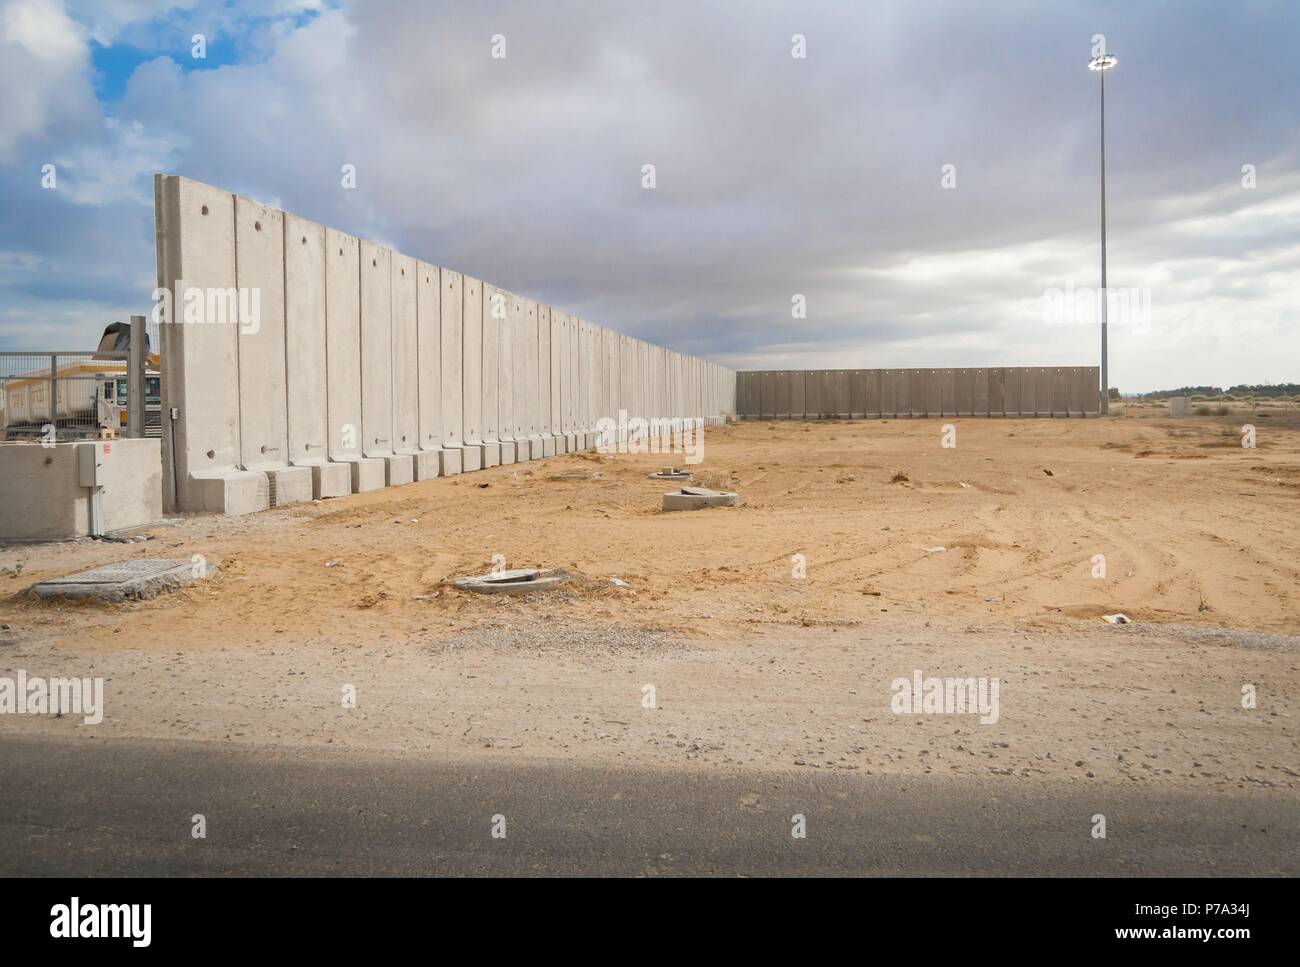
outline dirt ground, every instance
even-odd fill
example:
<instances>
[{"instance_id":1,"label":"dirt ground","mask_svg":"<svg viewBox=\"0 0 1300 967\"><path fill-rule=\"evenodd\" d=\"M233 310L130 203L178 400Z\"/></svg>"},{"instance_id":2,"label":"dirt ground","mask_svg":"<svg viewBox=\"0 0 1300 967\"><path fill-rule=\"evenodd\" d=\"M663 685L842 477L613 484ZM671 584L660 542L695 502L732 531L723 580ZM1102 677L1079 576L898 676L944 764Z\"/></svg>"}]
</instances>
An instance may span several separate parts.
<instances>
[{"instance_id":1,"label":"dirt ground","mask_svg":"<svg viewBox=\"0 0 1300 967\"><path fill-rule=\"evenodd\" d=\"M681 460L659 455L571 455L235 519L190 517L148 530L142 544L78 543L0 548L0 673L100 675L109 679L106 723L93 728L54 718L4 716L3 729L358 746L411 754L500 755L762 768L840 768L919 775L936 772L1296 788L1300 769L1300 411L1282 406L1216 417L1162 418L1154 407L1096 420L921 420L749 423L708 430L696 482L739 492L743 506L664 515L650 470ZM187 558L196 553L219 565L218 578L148 601L109 606L38 602L24 592L36 580L127 557ZM897 716L890 711L890 681L913 673L999 677L1001 721L983 726L969 716ZM511 567L560 566L575 575L568 590L521 599L475 596L452 588L449 578L489 571L497 554ZM358 708L339 708L342 685L358 687ZM1256 425L1256 449L1240 446L1244 422ZM1259 708L1241 708L1245 684L1258 689ZM596 478L553 480L553 473L599 470ZM1124 612L1135 625L1111 627L1100 616ZM655 685L657 708L643 709L644 685ZM955 448L942 446L944 423L956 426Z\"/></svg>"}]
</instances>

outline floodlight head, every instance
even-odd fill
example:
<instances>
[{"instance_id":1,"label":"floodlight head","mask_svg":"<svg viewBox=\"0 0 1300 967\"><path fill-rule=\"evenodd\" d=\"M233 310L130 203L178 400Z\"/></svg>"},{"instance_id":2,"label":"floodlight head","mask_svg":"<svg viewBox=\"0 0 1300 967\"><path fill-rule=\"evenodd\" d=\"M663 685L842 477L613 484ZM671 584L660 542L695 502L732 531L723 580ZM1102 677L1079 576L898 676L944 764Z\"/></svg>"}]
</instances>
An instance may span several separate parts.
<instances>
[{"instance_id":1,"label":"floodlight head","mask_svg":"<svg viewBox=\"0 0 1300 967\"><path fill-rule=\"evenodd\" d=\"M1118 57L1108 54L1103 54L1093 57L1088 63L1089 70L1099 72L1107 70L1113 67L1118 63Z\"/></svg>"}]
</instances>

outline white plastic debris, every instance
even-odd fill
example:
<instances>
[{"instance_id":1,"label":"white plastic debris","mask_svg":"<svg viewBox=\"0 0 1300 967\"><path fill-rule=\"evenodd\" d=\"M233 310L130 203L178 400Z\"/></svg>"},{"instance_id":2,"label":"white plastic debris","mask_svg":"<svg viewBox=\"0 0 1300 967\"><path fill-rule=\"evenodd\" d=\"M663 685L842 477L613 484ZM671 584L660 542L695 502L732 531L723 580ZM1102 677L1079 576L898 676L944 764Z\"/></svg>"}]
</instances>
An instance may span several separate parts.
<instances>
[{"instance_id":1,"label":"white plastic debris","mask_svg":"<svg viewBox=\"0 0 1300 967\"><path fill-rule=\"evenodd\" d=\"M1102 617L1107 623L1114 624L1128 624L1132 623L1129 617L1122 613L1114 613L1116 614L1104 615Z\"/></svg>"},{"instance_id":2,"label":"white plastic debris","mask_svg":"<svg viewBox=\"0 0 1300 967\"><path fill-rule=\"evenodd\" d=\"M629 587L629 583L620 578L614 577L609 579L609 583L617 587Z\"/></svg>"},{"instance_id":3,"label":"white plastic debris","mask_svg":"<svg viewBox=\"0 0 1300 967\"><path fill-rule=\"evenodd\" d=\"M927 548L927 552L932 554L945 552L946 548L942 546L938 546L936 547Z\"/></svg>"}]
</instances>

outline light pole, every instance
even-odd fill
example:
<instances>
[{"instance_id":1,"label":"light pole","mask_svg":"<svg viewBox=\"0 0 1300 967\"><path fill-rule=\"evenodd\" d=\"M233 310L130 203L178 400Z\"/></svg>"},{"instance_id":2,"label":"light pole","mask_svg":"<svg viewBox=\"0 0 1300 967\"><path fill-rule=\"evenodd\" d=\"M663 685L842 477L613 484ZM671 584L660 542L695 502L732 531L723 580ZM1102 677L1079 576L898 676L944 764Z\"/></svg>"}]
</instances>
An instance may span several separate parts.
<instances>
[{"instance_id":1,"label":"light pole","mask_svg":"<svg viewBox=\"0 0 1300 967\"><path fill-rule=\"evenodd\" d=\"M1101 177L1101 380L1101 412L1107 415L1109 408L1107 321L1106 216L1105 145L1105 103L1104 80L1105 72L1119 63L1116 57L1108 53L1092 57L1088 64L1090 70L1098 73L1100 81L1101 132L1100 137Z\"/></svg>"}]
</instances>

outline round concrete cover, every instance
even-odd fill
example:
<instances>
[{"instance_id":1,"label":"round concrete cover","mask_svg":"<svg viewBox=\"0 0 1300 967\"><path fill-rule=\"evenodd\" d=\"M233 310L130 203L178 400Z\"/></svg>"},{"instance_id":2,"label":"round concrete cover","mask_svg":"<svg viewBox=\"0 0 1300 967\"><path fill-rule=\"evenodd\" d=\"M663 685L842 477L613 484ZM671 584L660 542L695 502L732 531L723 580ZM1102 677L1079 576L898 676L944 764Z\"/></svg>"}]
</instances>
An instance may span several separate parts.
<instances>
[{"instance_id":1,"label":"round concrete cover","mask_svg":"<svg viewBox=\"0 0 1300 967\"><path fill-rule=\"evenodd\" d=\"M650 474L647 476L652 479L669 480L693 480L693 476L690 472L675 468L665 468L661 470Z\"/></svg>"},{"instance_id":2,"label":"round concrete cover","mask_svg":"<svg viewBox=\"0 0 1300 967\"><path fill-rule=\"evenodd\" d=\"M480 594L521 594L534 593L553 589L567 582L570 577L565 570L557 569L522 568L457 579L453 584L458 588Z\"/></svg>"}]
</instances>

